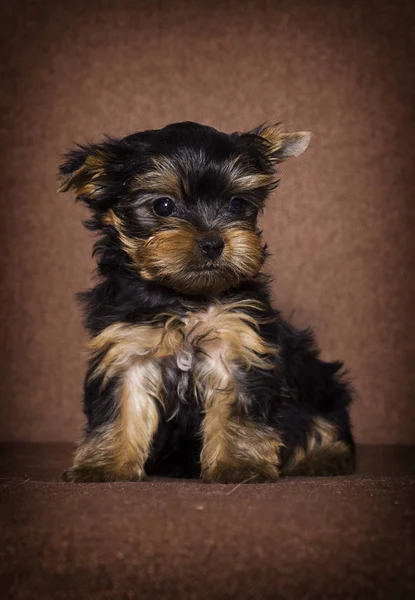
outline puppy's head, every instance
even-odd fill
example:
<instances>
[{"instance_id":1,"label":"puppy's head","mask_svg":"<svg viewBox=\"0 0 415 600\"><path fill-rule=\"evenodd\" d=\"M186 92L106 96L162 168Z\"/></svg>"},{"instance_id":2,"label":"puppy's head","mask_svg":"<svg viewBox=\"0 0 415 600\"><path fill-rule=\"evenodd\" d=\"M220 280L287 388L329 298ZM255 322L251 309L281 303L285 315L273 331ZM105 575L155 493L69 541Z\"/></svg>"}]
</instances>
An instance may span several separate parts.
<instances>
[{"instance_id":1,"label":"puppy's head","mask_svg":"<svg viewBox=\"0 0 415 600\"><path fill-rule=\"evenodd\" d=\"M275 165L289 157L301 154L308 146L310 133L283 133L279 126L262 126L248 133L224 134L212 128L192 123L178 123L156 130L137 133L120 140L109 139L100 144L81 147L67 155L60 169L62 181L60 191L74 190L78 198L86 203L92 212L91 228L101 230L108 239L122 249L123 259L144 279L155 281L182 293L194 295L214 295L255 276L262 266L265 252L256 223L258 213L263 207L267 195L276 184L274 180Z\"/></svg>"}]
</instances>

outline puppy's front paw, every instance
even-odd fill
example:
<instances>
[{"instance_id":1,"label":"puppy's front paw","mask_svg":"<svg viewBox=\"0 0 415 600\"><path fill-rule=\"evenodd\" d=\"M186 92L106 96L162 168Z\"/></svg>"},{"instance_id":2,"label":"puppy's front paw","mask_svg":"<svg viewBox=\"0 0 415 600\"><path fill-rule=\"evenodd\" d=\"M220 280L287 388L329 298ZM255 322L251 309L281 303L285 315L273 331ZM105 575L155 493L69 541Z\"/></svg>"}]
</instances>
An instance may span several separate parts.
<instances>
[{"instance_id":1,"label":"puppy's front paw","mask_svg":"<svg viewBox=\"0 0 415 600\"><path fill-rule=\"evenodd\" d=\"M207 483L259 483L275 481L279 479L279 472L277 467L271 464L263 465L231 465L223 463L217 463L214 467L202 472L202 480Z\"/></svg>"},{"instance_id":2,"label":"puppy's front paw","mask_svg":"<svg viewBox=\"0 0 415 600\"><path fill-rule=\"evenodd\" d=\"M128 481L141 481L145 476L144 472L133 472L129 471L121 472L117 472L89 467L73 467L62 474L63 481L73 483L92 483L105 482Z\"/></svg>"}]
</instances>

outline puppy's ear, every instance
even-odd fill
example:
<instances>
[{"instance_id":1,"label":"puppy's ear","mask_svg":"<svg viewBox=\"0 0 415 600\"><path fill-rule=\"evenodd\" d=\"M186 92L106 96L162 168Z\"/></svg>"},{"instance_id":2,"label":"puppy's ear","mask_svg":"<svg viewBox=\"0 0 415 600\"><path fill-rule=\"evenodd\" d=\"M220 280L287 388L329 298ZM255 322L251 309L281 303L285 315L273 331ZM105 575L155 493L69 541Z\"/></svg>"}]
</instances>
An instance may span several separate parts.
<instances>
[{"instance_id":1,"label":"puppy's ear","mask_svg":"<svg viewBox=\"0 0 415 600\"><path fill-rule=\"evenodd\" d=\"M105 177L106 157L102 147L95 145L81 147L68 153L59 168L59 174L62 181L60 186L57 192L65 192L71 190L75 191L77 198L82 197L93 197L97 195L99 191L99 183Z\"/></svg>"},{"instance_id":2,"label":"puppy's ear","mask_svg":"<svg viewBox=\"0 0 415 600\"><path fill-rule=\"evenodd\" d=\"M311 132L295 132L291 133L283 132L281 124L262 125L255 129L251 133L259 136L266 141L266 153L268 158L271 162L278 163L283 161L291 157L297 157L305 151L309 144L311 137Z\"/></svg>"},{"instance_id":3,"label":"puppy's ear","mask_svg":"<svg viewBox=\"0 0 415 600\"><path fill-rule=\"evenodd\" d=\"M108 139L105 143L81 146L65 155L64 160L60 166L59 173L61 183L58 192L74 191L77 199L84 201L90 208L96 208L105 204L112 204L119 193L120 188L127 176L127 170L132 151L131 147L122 140Z\"/></svg>"}]
</instances>

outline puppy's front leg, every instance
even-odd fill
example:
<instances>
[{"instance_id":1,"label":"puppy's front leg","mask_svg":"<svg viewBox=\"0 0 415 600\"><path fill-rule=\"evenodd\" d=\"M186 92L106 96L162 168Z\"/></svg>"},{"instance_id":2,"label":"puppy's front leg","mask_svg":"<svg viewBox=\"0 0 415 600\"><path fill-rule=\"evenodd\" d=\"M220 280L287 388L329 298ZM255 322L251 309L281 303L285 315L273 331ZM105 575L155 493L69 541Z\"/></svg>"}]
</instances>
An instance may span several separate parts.
<instances>
[{"instance_id":1,"label":"puppy's front leg","mask_svg":"<svg viewBox=\"0 0 415 600\"><path fill-rule=\"evenodd\" d=\"M217 402L206 410L206 414L203 425L203 448L201 456L202 474L203 481L220 483L276 481L279 477L279 468L280 462L279 455L281 444L279 437L273 429L254 422L246 417L232 415L233 405L227 405L223 398L217 397Z\"/></svg>"},{"instance_id":2,"label":"puppy's front leg","mask_svg":"<svg viewBox=\"0 0 415 600\"><path fill-rule=\"evenodd\" d=\"M134 326L120 323L108 327L90 342L90 346L94 353L90 371L87 376L85 388L85 409L88 419L88 433L77 449L72 468L64 474L64 480L71 481L141 480L144 476L144 469L159 422L158 404L163 402L163 389L160 359L171 354L181 339L174 327L170 330L162 324Z\"/></svg>"},{"instance_id":3,"label":"puppy's front leg","mask_svg":"<svg viewBox=\"0 0 415 600\"><path fill-rule=\"evenodd\" d=\"M144 467L150 451L153 437L158 427L158 412L156 396L160 388L160 374L158 365L152 360L141 360L129 367L117 380L115 384L101 391L100 401L110 409L106 422L97 426L92 426L76 451L72 468L64 473L64 480L69 481L101 481L140 480L145 476ZM112 394L111 398L105 398L105 394ZM90 399L86 398L87 406Z\"/></svg>"},{"instance_id":4,"label":"puppy's front leg","mask_svg":"<svg viewBox=\"0 0 415 600\"><path fill-rule=\"evenodd\" d=\"M252 369L259 369L268 373L275 368L275 350L267 345L253 326L253 319L247 319L246 315L234 312L228 314L222 312L217 319L218 325L212 327L195 370L195 380L205 413L202 429L203 445L201 456L201 472L204 481L221 483L251 481L271 481L279 478L280 450L282 444L277 431L263 423L255 421L249 416L250 393L245 391L243 380L252 375Z\"/></svg>"}]
</instances>

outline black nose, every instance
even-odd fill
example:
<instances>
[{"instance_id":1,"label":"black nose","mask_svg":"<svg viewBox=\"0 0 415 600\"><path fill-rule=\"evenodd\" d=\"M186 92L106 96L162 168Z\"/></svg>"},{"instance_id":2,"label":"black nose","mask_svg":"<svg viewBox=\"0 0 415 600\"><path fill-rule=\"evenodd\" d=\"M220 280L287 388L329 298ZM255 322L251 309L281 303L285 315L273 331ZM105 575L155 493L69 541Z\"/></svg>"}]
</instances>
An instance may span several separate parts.
<instances>
[{"instance_id":1,"label":"black nose","mask_svg":"<svg viewBox=\"0 0 415 600\"><path fill-rule=\"evenodd\" d=\"M222 252L224 247L224 243L222 239L218 237L205 237L198 242L201 249L204 254L212 260L218 258Z\"/></svg>"}]
</instances>

